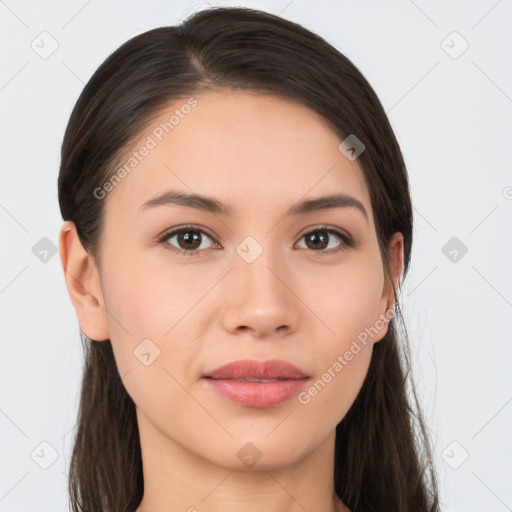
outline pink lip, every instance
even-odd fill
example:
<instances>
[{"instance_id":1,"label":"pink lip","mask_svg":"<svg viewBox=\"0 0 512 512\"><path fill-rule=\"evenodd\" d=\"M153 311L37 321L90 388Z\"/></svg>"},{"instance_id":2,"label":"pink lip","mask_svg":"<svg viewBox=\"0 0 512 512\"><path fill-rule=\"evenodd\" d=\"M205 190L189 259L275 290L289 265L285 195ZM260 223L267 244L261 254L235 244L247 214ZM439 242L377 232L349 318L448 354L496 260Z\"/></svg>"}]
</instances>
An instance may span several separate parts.
<instances>
[{"instance_id":1,"label":"pink lip","mask_svg":"<svg viewBox=\"0 0 512 512\"><path fill-rule=\"evenodd\" d=\"M262 362L246 359L230 363L214 370L204 376L210 387L220 394L241 405L257 408L264 408L275 407L294 396L302 389L309 378L307 374L295 366L283 360L270 360ZM245 382L234 379L279 379L274 382Z\"/></svg>"}]
</instances>

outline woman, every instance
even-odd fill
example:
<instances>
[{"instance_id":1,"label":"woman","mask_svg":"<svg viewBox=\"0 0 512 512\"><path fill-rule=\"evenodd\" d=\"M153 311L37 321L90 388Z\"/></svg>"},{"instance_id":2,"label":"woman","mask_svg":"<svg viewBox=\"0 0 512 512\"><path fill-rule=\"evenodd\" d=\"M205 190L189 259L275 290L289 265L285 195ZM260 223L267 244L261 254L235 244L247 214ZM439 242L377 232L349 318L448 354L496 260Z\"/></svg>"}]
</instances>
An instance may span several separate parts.
<instances>
[{"instance_id":1,"label":"woman","mask_svg":"<svg viewBox=\"0 0 512 512\"><path fill-rule=\"evenodd\" d=\"M409 266L412 237L412 213L407 174L400 149L378 98L356 66L324 40L296 24L267 13L244 8L214 8L197 13L178 26L153 29L126 42L101 65L85 87L73 111L62 144L59 197L63 220L59 246L66 284L79 321L86 354L78 424L70 468L71 507L75 511L300 511L438 511L437 483L428 438L413 386L408 393L407 337L400 340L398 291Z\"/></svg>"}]
</instances>

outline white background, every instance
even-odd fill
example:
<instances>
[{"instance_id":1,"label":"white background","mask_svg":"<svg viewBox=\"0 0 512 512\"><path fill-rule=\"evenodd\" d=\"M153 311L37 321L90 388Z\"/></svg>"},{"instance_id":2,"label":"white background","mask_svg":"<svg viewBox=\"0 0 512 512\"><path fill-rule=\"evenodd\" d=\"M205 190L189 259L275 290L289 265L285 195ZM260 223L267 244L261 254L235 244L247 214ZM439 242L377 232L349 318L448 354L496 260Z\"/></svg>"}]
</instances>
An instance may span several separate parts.
<instances>
[{"instance_id":1,"label":"white background","mask_svg":"<svg viewBox=\"0 0 512 512\"><path fill-rule=\"evenodd\" d=\"M286 0L282 1L213 2L209 5L244 5L279 14L318 33L346 54L365 75L384 105L405 156L411 182L415 219L415 235L410 273L405 283L404 306L413 350L415 375L434 445L444 511L504 512L512 509L512 381L512 222L512 4L511 0L470 2L405 0L370 2ZM82 0L45 2L0 0L0 42L2 50L0 73L0 170L1 174L0 203L1 248L0 255L0 511L68 511L66 471L76 412L82 365L78 324L65 287L58 253L43 262L31 250L45 236L57 246L61 220L57 198L57 181L61 140L72 108L88 78L110 53L133 35L159 26L173 25L209 3L148 0L142 2ZM40 44L43 30L59 43L55 52L44 60L31 46ZM441 251L453 236L466 246L469 252L454 262ZM34 452L51 458L52 449L41 442L50 443L59 458L45 470L30 455Z\"/></svg>"}]
</instances>

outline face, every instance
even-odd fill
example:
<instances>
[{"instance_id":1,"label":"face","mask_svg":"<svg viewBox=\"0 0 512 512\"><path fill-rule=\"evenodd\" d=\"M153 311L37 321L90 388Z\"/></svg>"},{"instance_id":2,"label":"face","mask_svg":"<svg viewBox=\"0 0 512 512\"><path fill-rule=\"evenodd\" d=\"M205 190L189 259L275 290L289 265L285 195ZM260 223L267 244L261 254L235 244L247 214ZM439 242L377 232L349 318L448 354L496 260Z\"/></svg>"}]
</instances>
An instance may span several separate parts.
<instances>
[{"instance_id":1,"label":"face","mask_svg":"<svg viewBox=\"0 0 512 512\"><path fill-rule=\"evenodd\" d=\"M350 162L338 148L341 141L320 116L306 107L274 97L232 91L203 93L195 96L195 102L176 101L141 133L133 148L139 153L114 184L105 186L105 225L100 250L101 302L104 306L105 337L110 338L123 383L136 404L142 440L150 434L159 437L162 446L182 450L223 467L241 468L244 454L257 455L259 468L292 464L325 443L355 400L367 373L373 346L385 333L392 297L387 293L368 191L357 159ZM248 359L255 361L283 360L300 369L307 379L290 378L278 384L213 381L204 377L225 364ZM303 202L342 193L352 199L323 208L298 208ZM206 196L216 202L167 202L160 197L169 192ZM88 325L80 325L86 334Z\"/></svg>"}]
</instances>

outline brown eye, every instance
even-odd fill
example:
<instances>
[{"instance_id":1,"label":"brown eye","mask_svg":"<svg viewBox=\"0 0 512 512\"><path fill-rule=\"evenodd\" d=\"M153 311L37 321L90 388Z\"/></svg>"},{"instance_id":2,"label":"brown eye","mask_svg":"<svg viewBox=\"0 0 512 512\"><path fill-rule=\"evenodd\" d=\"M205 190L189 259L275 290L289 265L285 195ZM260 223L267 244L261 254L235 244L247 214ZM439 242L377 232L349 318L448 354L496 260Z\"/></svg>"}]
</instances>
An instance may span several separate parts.
<instances>
[{"instance_id":1,"label":"brown eye","mask_svg":"<svg viewBox=\"0 0 512 512\"><path fill-rule=\"evenodd\" d=\"M325 249L328 245L329 239L329 235L324 231L316 231L305 235L306 244L309 248L316 249Z\"/></svg>"},{"instance_id":2,"label":"brown eye","mask_svg":"<svg viewBox=\"0 0 512 512\"><path fill-rule=\"evenodd\" d=\"M200 232L187 230L177 234L177 242L180 247L181 248L189 250L195 250L199 248L201 244L201 236Z\"/></svg>"},{"instance_id":3,"label":"brown eye","mask_svg":"<svg viewBox=\"0 0 512 512\"><path fill-rule=\"evenodd\" d=\"M208 244L208 240L213 241L210 236L206 234L203 230L191 227L185 227L169 232L159 240L168 244L177 253L187 255L194 255L201 250L209 248Z\"/></svg>"},{"instance_id":4,"label":"brown eye","mask_svg":"<svg viewBox=\"0 0 512 512\"><path fill-rule=\"evenodd\" d=\"M305 240L306 249L310 249L316 252L320 252L328 254L336 253L337 252L353 246L351 239L343 233L333 228L318 228L303 235L301 239ZM338 243L336 243L336 239L338 239Z\"/></svg>"}]
</instances>

